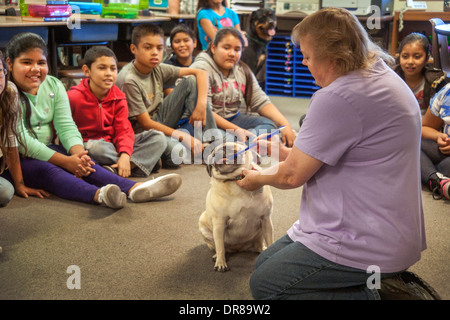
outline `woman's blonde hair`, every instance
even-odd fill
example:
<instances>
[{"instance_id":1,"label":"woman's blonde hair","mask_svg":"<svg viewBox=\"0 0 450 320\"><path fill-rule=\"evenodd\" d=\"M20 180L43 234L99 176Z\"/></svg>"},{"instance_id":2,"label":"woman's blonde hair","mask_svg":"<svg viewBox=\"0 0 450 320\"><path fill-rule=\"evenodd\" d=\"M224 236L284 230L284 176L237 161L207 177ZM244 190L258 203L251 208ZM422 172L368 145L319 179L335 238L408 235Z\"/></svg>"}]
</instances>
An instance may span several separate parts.
<instances>
[{"instance_id":1,"label":"woman's blonde hair","mask_svg":"<svg viewBox=\"0 0 450 320\"><path fill-rule=\"evenodd\" d=\"M318 59L328 58L336 63L336 70L341 76L353 71L367 68L379 58L383 59L387 64L392 65L395 60L389 54L384 51L377 45L371 41L368 34L357 18L346 9L329 7L318 11L306 17L294 27L291 37L292 40L297 46L301 37L309 36L309 40L316 54Z\"/></svg>"}]
</instances>

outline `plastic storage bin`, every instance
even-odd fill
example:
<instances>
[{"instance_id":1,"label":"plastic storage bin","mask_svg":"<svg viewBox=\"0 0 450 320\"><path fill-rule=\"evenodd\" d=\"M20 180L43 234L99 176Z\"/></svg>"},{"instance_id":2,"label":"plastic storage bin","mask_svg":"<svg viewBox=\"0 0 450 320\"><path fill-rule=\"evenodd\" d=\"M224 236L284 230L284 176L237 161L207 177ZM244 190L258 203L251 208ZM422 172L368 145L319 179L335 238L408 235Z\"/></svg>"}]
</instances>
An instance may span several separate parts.
<instances>
[{"instance_id":1,"label":"plastic storage bin","mask_svg":"<svg viewBox=\"0 0 450 320\"><path fill-rule=\"evenodd\" d=\"M70 1L69 4L72 9L73 14L75 9L77 5L80 11L80 12L77 13L84 14L90 14L101 15L102 13L103 8L102 4L99 3L83 2Z\"/></svg>"},{"instance_id":2,"label":"plastic storage bin","mask_svg":"<svg viewBox=\"0 0 450 320\"><path fill-rule=\"evenodd\" d=\"M28 11L29 15L33 17L56 18L61 18L70 17L71 13L71 9L70 5L41 5L29 4L28 7Z\"/></svg>"},{"instance_id":3,"label":"plastic storage bin","mask_svg":"<svg viewBox=\"0 0 450 320\"><path fill-rule=\"evenodd\" d=\"M102 13L102 17L106 18L113 17L111 18L133 19L137 17L139 12L139 10L137 6L133 6L128 4L120 3L111 3L106 7L104 7Z\"/></svg>"}]
</instances>

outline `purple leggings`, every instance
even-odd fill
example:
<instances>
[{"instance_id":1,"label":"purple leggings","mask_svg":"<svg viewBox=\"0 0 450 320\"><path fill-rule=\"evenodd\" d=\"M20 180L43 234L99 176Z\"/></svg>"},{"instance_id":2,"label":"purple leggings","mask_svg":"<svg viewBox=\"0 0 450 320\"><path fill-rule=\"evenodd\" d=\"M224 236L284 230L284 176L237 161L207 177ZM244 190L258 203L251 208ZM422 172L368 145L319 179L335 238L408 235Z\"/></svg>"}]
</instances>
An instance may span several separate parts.
<instances>
[{"instance_id":1,"label":"purple leggings","mask_svg":"<svg viewBox=\"0 0 450 320\"><path fill-rule=\"evenodd\" d=\"M96 171L87 176L82 179L77 178L71 173L63 169L48 162L29 158L22 158L21 163L22 171L25 185L29 187L46 190L46 191L63 199L88 203L95 203L93 199L95 194L98 189L108 184L116 184L125 194L136 182L123 178L106 170L96 163L93 167ZM58 145L49 145L50 148L60 153L67 154L64 148ZM13 183L9 170L6 170L1 176Z\"/></svg>"}]
</instances>

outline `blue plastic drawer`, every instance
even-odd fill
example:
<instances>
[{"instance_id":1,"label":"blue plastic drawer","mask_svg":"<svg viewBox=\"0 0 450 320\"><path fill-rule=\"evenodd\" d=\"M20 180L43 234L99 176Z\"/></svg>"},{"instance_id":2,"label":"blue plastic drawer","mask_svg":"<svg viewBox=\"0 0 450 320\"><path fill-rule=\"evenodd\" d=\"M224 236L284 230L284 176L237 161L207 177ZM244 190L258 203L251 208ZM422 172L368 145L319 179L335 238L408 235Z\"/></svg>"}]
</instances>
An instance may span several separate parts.
<instances>
[{"instance_id":1,"label":"blue plastic drawer","mask_svg":"<svg viewBox=\"0 0 450 320\"><path fill-rule=\"evenodd\" d=\"M291 77L282 78L266 76L266 82L275 86L292 86L294 82L294 79Z\"/></svg>"},{"instance_id":2,"label":"blue plastic drawer","mask_svg":"<svg viewBox=\"0 0 450 320\"><path fill-rule=\"evenodd\" d=\"M281 65L283 64L275 66L274 65L270 66L266 66L266 73L271 72L278 72L285 73L283 72L291 73L295 70L294 69L292 66L288 65Z\"/></svg>"},{"instance_id":3,"label":"blue plastic drawer","mask_svg":"<svg viewBox=\"0 0 450 320\"><path fill-rule=\"evenodd\" d=\"M269 95L287 96L292 96L292 90L274 89L270 88L266 88L266 94Z\"/></svg>"},{"instance_id":4,"label":"blue plastic drawer","mask_svg":"<svg viewBox=\"0 0 450 320\"><path fill-rule=\"evenodd\" d=\"M76 6L78 7L80 12L76 13L85 14L92 14L101 15L102 13L102 9L103 7L101 3L83 2L73 1L69 1L69 5L70 5L72 9L72 13L76 12Z\"/></svg>"},{"instance_id":5,"label":"blue plastic drawer","mask_svg":"<svg viewBox=\"0 0 450 320\"><path fill-rule=\"evenodd\" d=\"M118 24L108 24L98 23L94 24L90 23L83 23L80 29L71 29L70 36L70 42L86 42L109 41L116 41L118 38Z\"/></svg>"},{"instance_id":6,"label":"blue plastic drawer","mask_svg":"<svg viewBox=\"0 0 450 320\"><path fill-rule=\"evenodd\" d=\"M46 43L48 43L48 28L46 27L3 27L1 28L0 37L0 48L5 48L7 44L14 35L19 33L26 32L32 32L37 34L41 36Z\"/></svg>"}]
</instances>

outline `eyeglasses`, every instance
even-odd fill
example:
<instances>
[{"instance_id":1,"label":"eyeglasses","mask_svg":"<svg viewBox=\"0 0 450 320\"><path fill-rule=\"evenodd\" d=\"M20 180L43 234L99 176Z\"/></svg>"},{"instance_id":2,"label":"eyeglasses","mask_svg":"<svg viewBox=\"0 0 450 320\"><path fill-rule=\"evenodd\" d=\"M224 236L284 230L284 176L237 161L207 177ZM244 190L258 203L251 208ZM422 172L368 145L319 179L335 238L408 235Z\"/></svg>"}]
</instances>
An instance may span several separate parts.
<instances>
[{"instance_id":1,"label":"eyeglasses","mask_svg":"<svg viewBox=\"0 0 450 320\"><path fill-rule=\"evenodd\" d=\"M8 70L6 69L0 69L0 78L2 78L6 77L6 76L8 72Z\"/></svg>"}]
</instances>

